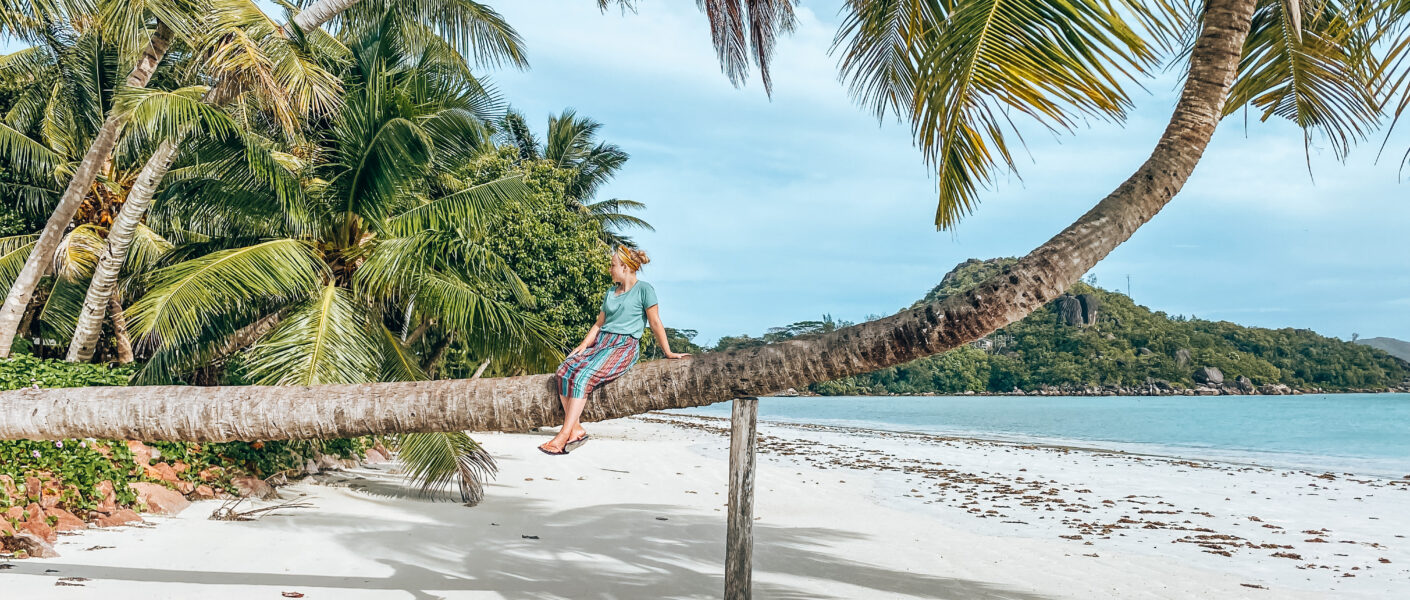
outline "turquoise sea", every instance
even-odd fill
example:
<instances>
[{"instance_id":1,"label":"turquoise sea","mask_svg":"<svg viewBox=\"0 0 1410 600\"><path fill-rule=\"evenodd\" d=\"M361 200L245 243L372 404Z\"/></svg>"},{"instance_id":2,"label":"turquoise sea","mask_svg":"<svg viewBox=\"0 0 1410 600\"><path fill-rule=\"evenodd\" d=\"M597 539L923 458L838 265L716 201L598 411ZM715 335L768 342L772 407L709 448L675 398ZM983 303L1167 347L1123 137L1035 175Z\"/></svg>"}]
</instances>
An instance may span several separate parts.
<instances>
[{"instance_id":1,"label":"turquoise sea","mask_svg":"<svg viewBox=\"0 0 1410 600\"><path fill-rule=\"evenodd\" d=\"M1397 477L1410 476L1410 394L1321 394L1292 396L1042 397L993 396L881 397L772 397L760 399L759 418L765 421L799 422L1003 440L1060 444L1283 467ZM730 403L671 412L729 417Z\"/></svg>"}]
</instances>

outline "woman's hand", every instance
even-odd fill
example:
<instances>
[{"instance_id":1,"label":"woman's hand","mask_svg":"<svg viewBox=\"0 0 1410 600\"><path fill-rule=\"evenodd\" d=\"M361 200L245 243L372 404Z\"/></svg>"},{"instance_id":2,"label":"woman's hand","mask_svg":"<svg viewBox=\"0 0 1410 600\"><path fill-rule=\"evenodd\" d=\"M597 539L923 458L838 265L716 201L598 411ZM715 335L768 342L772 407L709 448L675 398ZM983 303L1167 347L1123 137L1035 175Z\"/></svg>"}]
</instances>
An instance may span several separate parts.
<instances>
[{"instance_id":1,"label":"woman's hand","mask_svg":"<svg viewBox=\"0 0 1410 600\"><path fill-rule=\"evenodd\" d=\"M688 358L692 355L688 353L682 353L666 352L664 356L668 359L679 359Z\"/></svg>"},{"instance_id":2,"label":"woman's hand","mask_svg":"<svg viewBox=\"0 0 1410 600\"><path fill-rule=\"evenodd\" d=\"M570 358L584 351L586 347L582 346L578 346L568 353L565 359Z\"/></svg>"}]
</instances>

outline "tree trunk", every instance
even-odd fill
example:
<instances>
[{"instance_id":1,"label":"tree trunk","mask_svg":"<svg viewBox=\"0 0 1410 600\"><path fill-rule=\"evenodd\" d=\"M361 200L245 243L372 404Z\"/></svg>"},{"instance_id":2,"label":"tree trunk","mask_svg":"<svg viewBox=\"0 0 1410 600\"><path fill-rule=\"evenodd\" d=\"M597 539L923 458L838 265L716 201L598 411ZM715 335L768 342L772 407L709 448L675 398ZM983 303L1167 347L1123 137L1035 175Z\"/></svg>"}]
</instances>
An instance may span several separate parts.
<instances>
[{"instance_id":1,"label":"tree trunk","mask_svg":"<svg viewBox=\"0 0 1410 600\"><path fill-rule=\"evenodd\" d=\"M90 360L99 340L104 312L131 243L133 232L144 217L158 186L168 171L183 141L180 137L163 141L144 165L133 185L107 239L107 247L100 259L90 284L66 358L70 362L85 362ZM360 0L323 0L296 15L293 24L305 31L318 28L329 19L356 3ZM203 97L204 102L218 106L233 99L242 91L237 81L221 79ZM71 210L67 219L72 219Z\"/></svg>"},{"instance_id":2,"label":"tree trunk","mask_svg":"<svg viewBox=\"0 0 1410 600\"><path fill-rule=\"evenodd\" d=\"M175 155L180 139L169 139L163 141L145 164L132 186L125 201L106 238L106 247L95 268L67 355L68 362L86 362L91 358L101 335L103 318L117 285L118 275L128 253L132 239L147 210L156 188Z\"/></svg>"},{"instance_id":3,"label":"tree trunk","mask_svg":"<svg viewBox=\"0 0 1410 600\"><path fill-rule=\"evenodd\" d=\"M591 394L583 419L595 421L663 409L704 405L877 370L955 348L1025 316L1056 297L1154 215L1178 192L1196 165L1216 127L1247 36L1255 0L1209 0L1201 33L1190 54L1189 76L1169 124L1148 160L1126 181L1079 220L1010 267L967 292L885 318L814 337L680 360L659 360L643 364ZM127 439L209 441L326 438L405 432L520 430L562 422L552 374L502 378L297 387L252 386L197 388L183 386L113 387L0 392L0 439L59 439L83 437Z\"/></svg>"},{"instance_id":4,"label":"tree trunk","mask_svg":"<svg viewBox=\"0 0 1410 600\"><path fill-rule=\"evenodd\" d=\"M124 365L132 363L135 359L124 311L121 304L121 297L114 292L109 298L111 318L116 342L116 349L119 363Z\"/></svg>"},{"instance_id":5,"label":"tree trunk","mask_svg":"<svg viewBox=\"0 0 1410 600\"><path fill-rule=\"evenodd\" d=\"M51 266L53 256L76 211L92 186L100 168L109 159L126 118L117 113L110 111L82 160L24 265L14 282L4 303L0 308L0 358L8 357L22 316L32 297L36 287ZM127 78L125 85L131 88L144 88L170 45L172 34L170 29L159 23L142 56Z\"/></svg>"}]
</instances>

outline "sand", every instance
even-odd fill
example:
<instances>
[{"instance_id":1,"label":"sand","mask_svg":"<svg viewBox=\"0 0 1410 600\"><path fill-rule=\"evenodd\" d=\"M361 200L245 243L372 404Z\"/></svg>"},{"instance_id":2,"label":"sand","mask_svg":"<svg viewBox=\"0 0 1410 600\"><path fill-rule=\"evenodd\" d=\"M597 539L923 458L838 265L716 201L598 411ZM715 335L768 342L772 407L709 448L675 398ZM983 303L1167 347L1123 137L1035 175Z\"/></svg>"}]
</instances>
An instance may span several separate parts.
<instances>
[{"instance_id":1,"label":"sand","mask_svg":"<svg viewBox=\"0 0 1410 600\"><path fill-rule=\"evenodd\" d=\"M758 598L1260 598L1410 598L1410 481L1291 471L1099 451L765 423L757 476L754 589ZM11 598L282 598L287 591L308 598L707 598L721 595L727 450L724 420L657 414L591 425L592 441L566 457L545 456L534 447L552 433L475 435L499 460L500 473L477 508L417 498L390 464L325 474L280 489L281 496L314 504L245 523L207 520L219 502L199 502L175 518L150 517L147 526L88 531L59 539L60 558L13 561L0 567L0 596Z\"/></svg>"}]
</instances>

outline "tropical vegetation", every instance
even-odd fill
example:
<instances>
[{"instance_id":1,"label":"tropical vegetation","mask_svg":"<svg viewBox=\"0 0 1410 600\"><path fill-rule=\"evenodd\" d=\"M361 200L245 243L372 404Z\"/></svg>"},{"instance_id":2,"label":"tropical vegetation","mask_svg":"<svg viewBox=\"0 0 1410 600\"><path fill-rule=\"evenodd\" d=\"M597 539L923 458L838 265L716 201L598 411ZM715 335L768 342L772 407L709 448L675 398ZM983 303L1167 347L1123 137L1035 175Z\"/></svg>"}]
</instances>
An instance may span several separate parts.
<instances>
[{"instance_id":1,"label":"tropical vegetation","mask_svg":"<svg viewBox=\"0 0 1410 600\"><path fill-rule=\"evenodd\" d=\"M1223 117L1246 108L1263 119L1291 119L1309 139L1327 140L1340 153L1392 123L1406 103L1406 3L1382 1L1249 0L1072 2L969 0L849 0L836 44L844 77L859 102L881 118L895 117L910 124L923 157L937 170L936 225L948 229L973 210L985 184L1014 167L1019 121L1063 132L1090 119L1121 120L1133 102L1128 91L1152 74L1172 68L1183 76L1183 87L1167 127L1146 161L1087 213L1034 250L968 289L894 315L819 334L704 355L688 361L656 361L639 367L595 394L588 419L612 418L662 408L705 404L876 371L961 347L1025 317L1057 298L1175 197L1194 170ZM355 385L321 384L316 395L280 387L161 387L7 392L0 406L0 436L40 438L136 431L175 440L281 439L463 430L516 429L555 424L559 416L547 374L538 376ZM722 67L738 83L754 68L770 90L769 62L778 36L794 24L793 0L724 0L702 4ZM180 397L182 414L137 422L122 416L154 414L149 408ZM0 311L0 336L15 329L27 299ZM354 288L324 282L329 307ZM388 203L367 230L377 232L382 218L398 214ZM230 406L274 406L281 410L228 412ZM65 230L70 215L56 213L50 221ZM344 235L341 248L353 248L360 241ZM290 262L314 259L291 253ZM634 4L599 0L601 6Z\"/></svg>"},{"instance_id":2,"label":"tropical vegetation","mask_svg":"<svg viewBox=\"0 0 1410 600\"><path fill-rule=\"evenodd\" d=\"M1327 337L1305 329L1265 329L1150 310L1121 293L1099 288L1094 281L1074 283L1069 293L1095 299L1094 321L1069 324L1055 302L970 344L943 353L866 374L811 384L811 392L827 395L944 394L1053 390L1083 391L1092 388L1147 389L1151 383L1170 389L1198 387L1194 374L1203 367L1218 368L1229 385L1242 375L1257 387L1282 383L1292 389L1336 391L1379 390L1397 387L1410 380L1410 364L1371 347ZM1016 261L1009 258L984 261L971 260L955 268L915 306L922 306L969 289ZM823 320L799 322L769 330L760 337L728 336L721 338L712 351L751 347L802 336L822 334L845 324L824 316Z\"/></svg>"}]
</instances>

